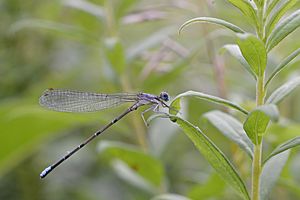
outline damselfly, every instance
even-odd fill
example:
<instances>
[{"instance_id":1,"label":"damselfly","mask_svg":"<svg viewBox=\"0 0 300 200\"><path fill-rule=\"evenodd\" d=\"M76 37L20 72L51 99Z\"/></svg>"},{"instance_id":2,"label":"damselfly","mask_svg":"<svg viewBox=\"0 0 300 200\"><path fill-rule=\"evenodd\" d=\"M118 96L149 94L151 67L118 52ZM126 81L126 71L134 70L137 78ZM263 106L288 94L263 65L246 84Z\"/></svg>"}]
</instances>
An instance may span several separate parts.
<instances>
[{"instance_id":1,"label":"damselfly","mask_svg":"<svg viewBox=\"0 0 300 200\"><path fill-rule=\"evenodd\" d=\"M144 113L151 110L155 112L159 112L159 107L169 107L166 103L169 99L169 95L165 92L161 92L159 96L154 95L145 93L139 93L133 94L127 93L105 94L75 91L58 89L47 89L44 93L39 99L40 105L53 110L63 112L90 112L102 110L108 108L115 107L128 102L132 102L132 105L121 114L101 129L96 132L56 162L43 170L40 175L40 178L44 178L52 171L63 162L99 135L129 113L137 109L142 106L147 105L151 106L141 113L143 121L147 124L144 117Z\"/></svg>"}]
</instances>

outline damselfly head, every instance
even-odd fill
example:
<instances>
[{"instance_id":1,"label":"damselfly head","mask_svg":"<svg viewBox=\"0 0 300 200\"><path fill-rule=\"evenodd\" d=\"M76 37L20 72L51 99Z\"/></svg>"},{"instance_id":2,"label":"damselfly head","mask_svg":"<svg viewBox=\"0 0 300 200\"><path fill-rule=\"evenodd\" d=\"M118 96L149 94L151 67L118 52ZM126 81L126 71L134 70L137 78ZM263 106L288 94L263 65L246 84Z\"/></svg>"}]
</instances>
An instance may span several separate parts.
<instances>
[{"instance_id":1,"label":"damselfly head","mask_svg":"<svg viewBox=\"0 0 300 200\"><path fill-rule=\"evenodd\" d=\"M168 93L166 92L161 92L159 96L161 100L162 99L163 101L167 101L165 102L169 101L170 98Z\"/></svg>"}]
</instances>

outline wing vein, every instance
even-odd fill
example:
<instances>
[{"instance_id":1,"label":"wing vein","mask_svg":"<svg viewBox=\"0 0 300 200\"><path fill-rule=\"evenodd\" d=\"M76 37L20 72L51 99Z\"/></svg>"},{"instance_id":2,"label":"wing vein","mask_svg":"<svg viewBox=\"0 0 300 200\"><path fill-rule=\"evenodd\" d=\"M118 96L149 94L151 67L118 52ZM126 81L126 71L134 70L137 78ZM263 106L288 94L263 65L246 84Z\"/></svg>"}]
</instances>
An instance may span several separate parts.
<instances>
[{"instance_id":1,"label":"wing vein","mask_svg":"<svg viewBox=\"0 0 300 200\"><path fill-rule=\"evenodd\" d=\"M102 110L108 108L115 107L127 102L134 102L138 101L137 94L124 93L110 94L104 94L85 92L57 89L47 89L40 98L39 103L43 106L52 110L64 112L90 112Z\"/></svg>"}]
</instances>

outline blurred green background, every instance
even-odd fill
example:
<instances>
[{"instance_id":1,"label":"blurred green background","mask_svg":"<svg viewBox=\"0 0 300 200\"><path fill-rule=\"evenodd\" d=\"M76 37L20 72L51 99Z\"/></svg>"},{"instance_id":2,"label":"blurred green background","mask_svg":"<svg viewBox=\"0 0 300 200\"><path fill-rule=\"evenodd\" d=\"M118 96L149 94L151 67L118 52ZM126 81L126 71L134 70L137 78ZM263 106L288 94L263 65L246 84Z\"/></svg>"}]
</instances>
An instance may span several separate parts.
<instances>
[{"instance_id":1,"label":"blurred green background","mask_svg":"<svg viewBox=\"0 0 300 200\"><path fill-rule=\"evenodd\" d=\"M59 167L45 179L41 180L38 175L43 169L74 147L125 109L127 105L117 108L96 113L76 114L53 112L40 107L37 99L47 87L62 88L105 93L128 92L144 92L158 94L162 91L166 91L173 97L182 92L192 90L204 92L232 100L250 108L253 106L255 82L240 65L227 53L221 54L219 50L223 45L236 42L232 32L212 25L198 24L185 29L180 36L177 31L181 24L192 17L205 16L212 16L221 18L237 24L247 31L253 31L247 21L237 10L224 1L168 0L139 1L135 0L57 0L49 1L27 0L1 0L0 5L0 172L0 200L15 200L106 199L150 199L160 194L171 193L188 197L192 199L239 199L230 187L223 182L180 130L168 120L157 120L152 122L149 128L146 128L138 112L131 114ZM184 113L189 120L201 128L230 158L244 179L250 184L251 163L247 156L234 144L222 135L200 116L213 109L223 109L203 101L190 99L184 102ZM284 141L300 134L299 89L280 104L280 110L284 118L280 124L272 125L266 138L266 153ZM270 199L300 199L300 154L295 148ZM268 71L272 70L280 59L288 55L300 45L299 29L271 52ZM273 83L271 90L291 77L300 73L297 67L299 63L296 59Z\"/></svg>"}]
</instances>

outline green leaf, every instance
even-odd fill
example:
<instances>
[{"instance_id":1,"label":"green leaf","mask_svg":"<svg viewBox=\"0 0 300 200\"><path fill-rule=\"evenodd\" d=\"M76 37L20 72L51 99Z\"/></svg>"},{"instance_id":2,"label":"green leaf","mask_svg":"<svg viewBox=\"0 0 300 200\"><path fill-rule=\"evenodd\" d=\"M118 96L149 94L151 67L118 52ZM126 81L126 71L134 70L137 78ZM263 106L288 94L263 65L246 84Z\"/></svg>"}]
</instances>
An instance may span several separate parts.
<instances>
[{"instance_id":1,"label":"green leaf","mask_svg":"<svg viewBox=\"0 0 300 200\"><path fill-rule=\"evenodd\" d=\"M250 1L244 0L226 0L229 2L234 6L238 8L246 17L248 17L253 24L257 27L258 27L257 19L256 15L256 11L253 7L249 2Z\"/></svg>"},{"instance_id":2,"label":"green leaf","mask_svg":"<svg viewBox=\"0 0 300 200\"><path fill-rule=\"evenodd\" d=\"M272 93L267 100L266 103L271 104L278 104L280 102L288 95L298 86L300 85L300 77L297 77L286 83L281 86Z\"/></svg>"},{"instance_id":3,"label":"green leaf","mask_svg":"<svg viewBox=\"0 0 300 200\"><path fill-rule=\"evenodd\" d=\"M187 21L183 24L181 26L179 29L179 35L183 29L187 26L193 23L199 22L206 23L210 23L219 25L229 29L233 31L233 32L240 33L244 33L246 32L237 26L231 23L221 19L209 17L196 17L198 18L194 18Z\"/></svg>"},{"instance_id":4,"label":"green leaf","mask_svg":"<svg viewBox=\"0 0 300 200\"><path fill-rule=\"evenodd\" d=\"M186 97L193 97L205 100L231 108L239 111L246 115L249 113L245 109L238 105L230 101L223 99L222 98L206 94L199 92L192 91L188 91L178 95L174 98L170 104L170 106L176 108L176 110L180 110L180 103L177 101L180 101L181 98Z\"/></svg>"},{"instance_id":5,"label":"green leaf","mask_svg":"<svg viewBox=\"0 0 300 200\"><path fill-rule=\"evenodd\" d=\"M265 87L267 87L272 79L286 67L290 62L300 54L300 48L299 48L291 54L282 61L275 69L271 74L267 81L265 85Z\"/></svg>"},{"instance_id":6,"label":"green leaf","mask_svg":"<svg viewBox=\"0 0 300 200\"><path fill-rule=\"evenodd\" d=\"M219 111L211 111L209 112L204 114L203 117L207 118L221 133L231 140L237 144L252 158L253 158L253 152L254 146L250 139L248 137L246 133L243 128L243 126L238 120L231 116L223 112Z\"/></svg>"},{"instance_id":7,"label":"green leaf","mask_svg":"<svg viewBox=\"0 0 300 200\"><path fill-rule=\"evenodd\" d=\"M107 141L100 141L98 148L99 152L103 155L108 159L114 161L113 165L117 168L127 172L127 174L122 175L128 175L128 177L134 177L137 182L144 182L144 184L149 186L149 184L156 187L158 188L162 183L164 175L164 168L159 160L149 155L144 153L139 149L133 146L126 144L117 142ZM114 162L117 160L121 161L123 162ZM130 182L132 180L126 180Z\"/></svg>"},{"instance_id":8,"label":"green leaf","mask_svg":"<svg viewBox=\"0 0 300 200\"><path fill-rule=\"evenodd\" d=\"M248 136L254 144L260 144L261 142L262 137L265 133L265 132L271 118L274 122L278 120L279 114L278 110L276 106L272 104L267 104L269 105L265 105L258 107L249 114L243 126Z\"/></svg>"},{"instance_id":9,"label":"green leaf","mask_svg":"<svg viewBox=\"0 0 300 200\"><path fill-rule=\"evenodd\" d=\"M158 119L159 118L169 118L171 117L167 114L165 113L161 113L159 114L154 114L150 116L147 120L147 124L149 124L154 120Z\"/></svg>"},{"instance_id":10,"label":"green leaf","mask_svg":"<svg viewBox=\"0 0 300 200\"><path fill-rule=\"evenodd\" d=\"M256 75L255 74L250 66L243 56L238 45L232 44L226 44L228 45L224 45L221 50L226 50L241 63L244 68L245 69L252 75L255 80L257 79Z\"/></svg>"},{"instance_id":11,"label":"green leaf","mask_svg":"<svg viewBox=\"0 0 300 200\"><path fill-rule=\"evenodd\" d=\"M288 159L290 152L290 150L286 150L288 151L280 152L282 153L276 155L269 160L265 163L261 174L260 191L260 199L265 200L263 199L268 199L268 196L272 189L275 185L279 177L282 170Z\"/></svg>"},{"instance_id":12,"label":"green leaf","mask_svg":"<svg viewBox=\"0 0 300 200\"><path fill-rule=\"evenodd\" d=\"M281 144L277 147L272 152L264 162L266 162L274 156L276 156L276 155L281 153L287 150L295 147L300 145L300 136L298 137L296 137L287 141L282 144Z\"/></svg>"},{"instance_id":13,"label":"green leaf","mask_svg":"<svg viewBox=\"0 0 300 200\"><path fill-rule=\"evenodd\" d=\"M271 33L267 40L267 50L268 52L274 48L275 46L296 29L299 27L300 23L300 10L297 10L287 17L280 22L278 24Z\"/></svg>"},{"instance_id":14,"label":"green leaf","mask_svg":"<svg viewBox=\"0 0 300 200\"><path fill-rule=\"evenodd\" d=\"M150 199L153 200L191 200L190 198L180 195L176 194L172 194L168 193L169 194L163 194L156 196Z\"/></svg>"},{"instance_id":15,"label":"green leaf","mask_svg":"<svg viewBox=\"0 0 300 200\"><path fill-rule=\"evenodd\" d=\"M176 115L179 111L181 108L181 100L179 99L175 101L174 101L169 105L171 105L169 109L169 113L173 115Z\"/></svg>"},{"instance_id":16,"label":"green leaf","mask_svg":"<svg viewBox=\"0 0 300 200\"><path fill-rule=\"evenodd\" d=\"M288 0L290 1L285 1L279 6L274 9L268 19L266 28L267 36L273 30L277 23L286 12L295 5L298 1L299 0Z\"/></svg>"},{"instance_id":17,"label":"green leaf","mask_svg":"<svg viewBox=\"0 0 300 200\"><path fill-rule=\"evenodd\" d=\"M105 42L105 51L107 59L111 68L113 69L120 75L124 72L126 64L125 55L123 46L118 38L107 38Z\"/></svg>"},{"instance_id":18,"label":"green leaf","mask_svg":"<svg viewBox=\"0 0 300 200\"><path fill-rule=\"evenodd\" d=\"M273 9L277 4L280 0L270 0L267 5L267 7L266 16L270 16L269 15L272 11Z\"/></svg>"},{"instance_id":19,"label":"green leaf","mask_svg":"<svg viewBox=\"0 0 300 200\"><path fill-rule=\"evenodd\" d=\"M211 165L222 178L226 182L232 187L245 199L250 199L246 188L242 180L233 166L220 149L197 127L187 121L186 121L179 117L172 115L169 119L176 119L176 122L184 132L194 144L199 151Z\"/></svg>"},{"instance_id":20,"label":"green leaf","mask_svg":"<svg viewBox=\"0 0 300 200\"><path fill-rule=\"evenodd\" d=\"M262 76L265 70L267 62L267 57L266 50L262 41L255 36L251 34L237 34L238 38L237 42L244 58L245 58L251 68L257 76Z\"/></svg>"},{"instance_id":21,"label":"green leaf","mask_svg":"<svg viewBox=\"0 0 300 200\"><path fill-rule=\"evenodd\" d=\"M261 106L260 106L255 109L256 110L260 111L264 113L269 117L271 121L276 122L278 122L280 114L279 115L279 111L276 105L272 104L266 104Z\"/></svg>"}]
</instances>

